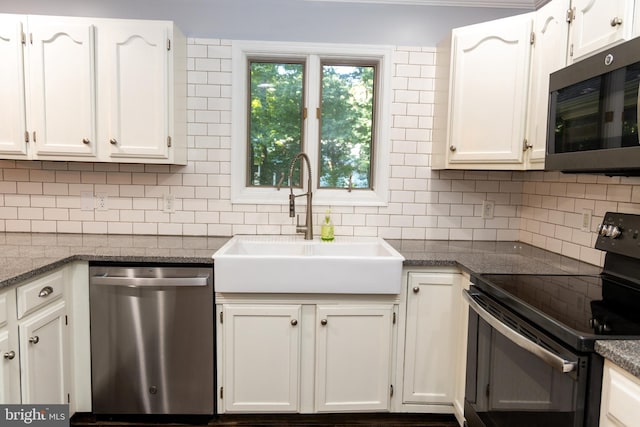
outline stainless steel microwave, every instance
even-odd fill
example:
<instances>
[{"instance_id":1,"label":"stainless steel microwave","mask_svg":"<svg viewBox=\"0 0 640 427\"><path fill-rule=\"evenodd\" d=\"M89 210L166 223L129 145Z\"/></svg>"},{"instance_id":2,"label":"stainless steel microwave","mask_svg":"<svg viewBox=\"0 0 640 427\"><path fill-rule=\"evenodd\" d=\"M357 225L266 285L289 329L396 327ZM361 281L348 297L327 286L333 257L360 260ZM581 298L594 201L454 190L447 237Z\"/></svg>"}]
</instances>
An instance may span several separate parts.
<instances>
[{"instance_id":1,"label":"stainless steel microwave","mask_svg":"<svg viewBox=\"0 0 640 427\"><path fill-rule=\"evenodd\" d=\"M595 55L560 70L550 75L549 111L545 169L569 172L601 173L607 175L640 175L640 142L638 137L640 70L640 37Z\"/></svg>"}]
</instances>

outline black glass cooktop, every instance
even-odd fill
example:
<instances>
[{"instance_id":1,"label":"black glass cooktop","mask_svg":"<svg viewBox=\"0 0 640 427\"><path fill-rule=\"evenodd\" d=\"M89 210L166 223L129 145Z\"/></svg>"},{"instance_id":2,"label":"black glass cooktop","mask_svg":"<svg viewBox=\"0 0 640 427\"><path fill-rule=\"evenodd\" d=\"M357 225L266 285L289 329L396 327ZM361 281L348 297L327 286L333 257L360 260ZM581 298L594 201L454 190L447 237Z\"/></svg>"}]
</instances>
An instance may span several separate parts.
<instances>
[{"instance_id":1,"label":"black glass cooktop","mask_svg":"<svg viewBox=\"0 0 640 427\"><path fill-rule=\"evenodd\" d=\"M489 274L473 276L472 281L475 285L543 330L561 335L560 339L571 343L577 339L583 341L592 341L586 347L591 347L595 339L613 339L617 337L640 336L640 287L622 279L604 275L540 275L518 274Z\"/></svg>"}]
</instances>

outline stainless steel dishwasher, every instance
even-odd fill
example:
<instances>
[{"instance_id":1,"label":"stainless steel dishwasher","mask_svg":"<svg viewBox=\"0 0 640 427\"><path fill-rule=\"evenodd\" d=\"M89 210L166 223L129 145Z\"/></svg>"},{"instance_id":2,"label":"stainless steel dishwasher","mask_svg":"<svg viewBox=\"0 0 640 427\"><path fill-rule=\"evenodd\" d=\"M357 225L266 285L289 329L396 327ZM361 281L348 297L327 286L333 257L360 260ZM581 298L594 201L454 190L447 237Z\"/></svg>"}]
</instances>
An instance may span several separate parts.
<instances>
[{"instance_id":1,"label":"stainless steel dishwasher","mask_svg":"<svg viewBox=\"0 0 640 427\"><path fill-rule=\"evenodd\" d=\"M189 415L214 413L214 335L213 266L142 266L90 265L90 294L92 389L93 413L98 414L182 414Z\"/></svg>"}]
</instances>

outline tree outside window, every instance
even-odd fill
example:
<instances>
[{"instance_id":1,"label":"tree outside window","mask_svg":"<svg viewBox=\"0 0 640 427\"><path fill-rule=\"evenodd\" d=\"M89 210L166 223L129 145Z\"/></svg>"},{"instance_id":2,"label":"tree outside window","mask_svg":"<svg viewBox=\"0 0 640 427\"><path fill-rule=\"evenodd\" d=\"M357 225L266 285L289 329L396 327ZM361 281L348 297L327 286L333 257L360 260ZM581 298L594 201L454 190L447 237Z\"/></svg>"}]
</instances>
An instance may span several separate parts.
<instances>
[{"instance_id":1,"label":"tree outside window","mask_svg":"<svg viewBox=\"0 0 640 427\"><path fill-rule=\"evenodd\" d=\"M308 89L320 92L320 112L318 170L318 188L372 189L372 168L374 149L374 129L376 68L374 64L334 63L327 62L321 64L321 80ZM286 186L289 167L292 158L306 147L304 134L305 64L292 61L279 61L253 60L249 62L250 87L248 120L249 124L248 141L249 148L247 185L255 187L273 187L281 183ZM299 164L293 176L293 184L298 186L300 181Z\"/></svg>"}]
</instances>

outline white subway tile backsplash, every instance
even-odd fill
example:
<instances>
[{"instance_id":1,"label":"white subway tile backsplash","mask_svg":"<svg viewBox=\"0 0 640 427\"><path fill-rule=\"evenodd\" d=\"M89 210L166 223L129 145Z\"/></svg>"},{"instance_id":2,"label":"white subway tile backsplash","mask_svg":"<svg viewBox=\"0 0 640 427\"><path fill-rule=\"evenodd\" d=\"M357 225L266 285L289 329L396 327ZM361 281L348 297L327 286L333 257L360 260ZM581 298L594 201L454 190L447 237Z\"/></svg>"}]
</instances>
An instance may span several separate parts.
<instances>
[{"instance_id":1,"label":"white subway tile backsplash","mask_svg":"<svg viewBox=\"0 0 640 427\"><path fill-rule=\"evenodd\" d=\"M288 217L284 192L282 205L231 204L230 197L231 137L231 40L189 39L187 52L188 164L183 166L0 160L0 231L171 235L294 234L294 220ZM393 102L391 106L389 204L381 207L332 206L337 236L380 236L386 238L480 240L518 240L595 264L602 264L601 252L592 248L595 233L580 231L582 209L592 209L595 225L609 209L640 213L640 178L605 177L588 175L567 175L556 172L461 171L434 171L429 168L432 142L435 64L435 49L401 45L394 50ZM81 193L108 194L107 211L81 210ZM485 220L481 218L483 200L495 201L494 218ZM174 213L163 212L163 197L166 193L174 196ZM317 206L315 218L316 223L326 207Z\"/></svg>"}]
</instances>

